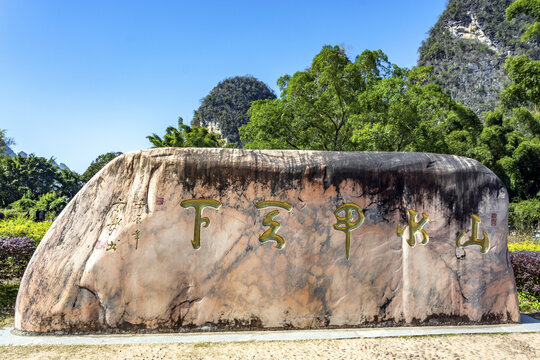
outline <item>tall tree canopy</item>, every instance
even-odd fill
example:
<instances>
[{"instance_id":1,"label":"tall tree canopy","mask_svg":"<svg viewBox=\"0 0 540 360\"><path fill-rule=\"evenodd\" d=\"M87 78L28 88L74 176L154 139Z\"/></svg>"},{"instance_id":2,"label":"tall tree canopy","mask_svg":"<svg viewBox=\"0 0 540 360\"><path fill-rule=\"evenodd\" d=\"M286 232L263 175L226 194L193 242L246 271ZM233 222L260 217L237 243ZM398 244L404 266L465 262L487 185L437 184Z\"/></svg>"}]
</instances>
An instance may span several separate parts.
<instances>
[{"instance_id":1,"label":"tall tree canopy","mask_svg":"<svg viewBox=\"0 0 540 360\"><path fill-rule=\"evenodd\" d=\"M540 197L540 114L531 112L528 108L517 108L510 112L500 108L486 114L485 124L476 144L470 151L470 156L480 161L496 173L505 183L512 197L512 201L516 201Z\"/></svg>"},{"instance_id":2,"label":"tall tree canopy","mask_svg":"<svg viewBox=\"0 0 540 360\"><path fill-rule=\"evenodd\" d=\"M540 104L540 61L531 60L529 57L523 55L518 57L509 57L505 63L505 67L512 82L501 94L501 104L507 108L511 108L520 106L533 107L537 109Z\"/></svg>"},{"instance_id":3,"label":"tall tree canopy","mask_svg":"<svg viewBox=\"0 0 540 360\"><path fill-rule=\"evenodd\" d=\"M88 182L94 175L113 159L122 154L122 152L109 152L104 154L99 155L95 160L93 160L87 169L82 175L81 177L84 182Z\"/></svg>"},{"instance_id":4,"label":"tall tree canopy","mask_svg":"<svg viewBox=\"0 0 540 360\"><path fill-rule=\"evenodd\" d=\"M210 129L219 131L223 139L225 139L230 143L240 143L238 128L242 125L247 123L249 119L247 113L253 101L261 99L274 99L275 95L267 85L251 76L238 76L226 79L217 84L203 100L199 108L195 111L192 125L198 127L206 127Z\"/></svg>"},{"instance_id":5,"label":"tall tree canopy","mask_svg":"<svg viewBox=\"0 0 540 360\"><path fill-rule=\"evenodd\" d=\"M506 10L506 16L507 20L510 20L520 13L528 15L534 18L536 21L527 28L522 36L522 40L528 40L536 38L540 38L540 1L536 0L517 0L510 5Z\"/></svg>"},{"instance_id":6,"label":"tall tree canopy","mask_svg":"<svg viewBox=\"0 0 540 360\"><path fill-rule=\"evenodd\" d=\"M475 137L481 132L481 124L477 116L467 108L455 102L436 85L430 84L432 68L422 67L410 70L393 65L382 51L365 51L351 62L342 49L336 46L325 46L315 57L310 67L291 76L286 75L277 80L282 93L279 99L255 101L249 111L250 121L240 129L241 138L246 144L246 148L305 149L347 151L356 150L391 151L427 151L448 153L465 141Z\"/></svg>"},{"instance_id":7,"label":"tall tree canopy","mask_svg":"<svg viewBox=\"0 0 540 360\"><path fill-rule=\"evenodd\" d=\"M509 57L505 62L505 69L513 83L505 89L501 95L501 101L504 107L509 108L520 106L535 107L535 112L540 104L540 61L536 60L532 60L529 56L523 55L516 57ZM506 16L508 21L521 13L531 16L536 20L533 24L528 27L522 37L523 41L536 39L540 39L540 0L517 0L506 9Z\"/></svg>"},{"instance_id":8,"label":"tall tree canopy","mask_svg":"<svg viewBox=\"0 0 540 360\"><path fill-rule=\"evenodd\" d=\"M26 157L19 155L12 157L2 157L0 160L0 205L5 206L20 199L24 196L30 199L36 199L45 194L51 192L55 192L59 195L69 198L73 197L83 184L79 175L73 172L66 170L62 170L53 164L53 159L46 160L46 159L31 154Z\"/></svg>"}]
</instances>

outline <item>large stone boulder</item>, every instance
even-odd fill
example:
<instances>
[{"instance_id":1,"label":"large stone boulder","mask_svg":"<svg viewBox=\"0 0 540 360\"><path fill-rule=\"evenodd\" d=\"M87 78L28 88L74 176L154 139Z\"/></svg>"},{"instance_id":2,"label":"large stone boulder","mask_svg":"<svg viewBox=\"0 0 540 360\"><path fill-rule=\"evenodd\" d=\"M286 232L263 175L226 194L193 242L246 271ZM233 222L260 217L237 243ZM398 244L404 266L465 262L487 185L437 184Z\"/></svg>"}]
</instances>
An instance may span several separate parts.
<instances>
[{"instance_id":1,"label":"large stone boulder","mask_svg":"<svg viewBox=\"0 0 540 360\"><path fill-rule=\"evenodd\" d=\"M27 332L78 332L163 331L345 327L416 324L519 322L519 312L515 284L507 248L508 193L501 181L489 170L474 160L455 156L420 153L349 153L304 151L266 151L165 148L133 152L118 157L91 179L62 212L38 247L23 277L16 305L15 328Z\"/></svg>"}]
</instances>

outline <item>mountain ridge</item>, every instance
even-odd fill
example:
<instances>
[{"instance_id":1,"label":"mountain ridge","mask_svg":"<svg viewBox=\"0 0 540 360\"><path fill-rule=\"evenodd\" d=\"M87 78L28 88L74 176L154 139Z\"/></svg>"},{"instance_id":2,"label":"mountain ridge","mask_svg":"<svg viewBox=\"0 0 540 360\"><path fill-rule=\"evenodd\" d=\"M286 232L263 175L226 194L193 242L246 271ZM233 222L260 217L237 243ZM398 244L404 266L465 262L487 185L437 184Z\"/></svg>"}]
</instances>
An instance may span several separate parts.
<instances>
[{"instance_id":1,"label":"mountain ridge","mask_svg":"<svg viewBox=\"0 0 540 360\"><path fill-rule=\"evenodd\" d=\"M498 105L499 95L510 81L504 68L505 60L510 56L526 55L535 60L540 59L540 43L536 40L522 43L521 36L526 28L535 21L529 16L520 15L509 21L505 21L505 10L514 0L450 0L435 25L430 29L428 38L423 41L419 49L420 56L418 62L418 66L432 66L439 85L455 99L470 107L478 114L488 110L492 110Z\"/></svg>"},{"instance_id":2,"label":"mountain ridge","mask_svg":"<svg viewBox=\"0 0 540 360\"><path fill-rule=\"evenodd\" d=\"M15 153L15 151L8 146L6 146L3 152L3 154L12 158L18 155L24 157L28 157L27 153L23 151L18 152L20 153ZM53 161L53 165L58 167L63 170L71 171L71 169L64 163L60 163L58 164L54 159Z\"/></svg>"}]
</instances>

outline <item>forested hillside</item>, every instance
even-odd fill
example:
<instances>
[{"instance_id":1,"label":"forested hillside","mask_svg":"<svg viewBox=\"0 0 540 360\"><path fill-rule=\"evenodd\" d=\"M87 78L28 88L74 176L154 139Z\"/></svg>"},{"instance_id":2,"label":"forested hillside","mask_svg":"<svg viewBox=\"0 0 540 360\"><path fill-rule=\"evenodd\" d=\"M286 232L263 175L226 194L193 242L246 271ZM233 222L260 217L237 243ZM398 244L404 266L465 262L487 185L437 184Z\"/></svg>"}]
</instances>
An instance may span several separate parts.
<instances>
[{"instance_id":1,"label":"forested hillside","mask_svg":"<svg viewBox=\"0 0 540 360\"><path fill-rule=\"evenodd\" d=\"M231 143L239 143L238 128L248 122L247 111L253 101L263 99L275 99L275 94L264 83L251 76L239 76L226 79L217 84L203 100L199 109L195 111L192 126L205 127L211 131L220 133L223 139Z\"/></svg>"},{"instance_id":2,"label":"forested hillside","mask_svg":"<svg viewBox=\"0 0 540 360\"><path fill-rule=\"evenodd\" d=\"M527 55L534 60L540 59L540 49L538 39L534 39L524 42L521 38L527 27L534 23L534 19L521 13L510 20L505 20L505 10L514 0L449 0L447 7L429 33L429 37L425 40L419 50L420 56L418 64L422 66L433 65L437 83L456 100L470 107L479 114L484 111L493 109L498 105L499 95L510 81L504 69L504 63L508 56Z\"/></svg>"}]
</instances>

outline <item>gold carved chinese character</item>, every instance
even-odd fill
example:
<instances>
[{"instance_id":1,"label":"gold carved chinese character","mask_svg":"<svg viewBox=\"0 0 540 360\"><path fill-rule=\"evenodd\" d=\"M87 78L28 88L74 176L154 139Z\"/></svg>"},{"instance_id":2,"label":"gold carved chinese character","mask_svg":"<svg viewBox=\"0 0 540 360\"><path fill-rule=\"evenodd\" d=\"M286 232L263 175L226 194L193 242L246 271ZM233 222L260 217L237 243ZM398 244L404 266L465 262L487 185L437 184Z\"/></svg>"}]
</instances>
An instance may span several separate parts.
<instances>
[{"instance_id":1,"label":"gold carved chinese character","mask_svg":"<svg viewBox=\"0 0 540 360\"><path fill-rule=\"evenodd\" d=\"M106 226L108 229L108 235L110 236L116 229L120 224L122 222L122 218L115 216L111 223L107 224Z\"/></svg>"},{"instance_id":2,"label":"gold carved chinese character","mask_svg":"<svg viewBox=\"0 0 540 360\"><path fill-rule=\"evenodd\" d=\"M136 249L135 247L136 251L138 249L138 245L140 237L140 230L138 229L136 229L134 234L133 234L136 240Z\"/></svg>"},{"instance_id":3,"label":"gold carved chinese character","mask_svg":"<svg viewBox=\"0 0 540 360\"><path fill-rule=\"evenodd\" d=\"M471 217L472 219L472 234L469 238L469 240L462 244L461 242L462 238L466 236L465 231L459 234L456 240L456 247L463 247L473 245L477 245L481 246L481 253L485 253L489 250L490 246L488 234L483 230L483 239L478 239L479 224L481 223L480 218L476 215L473 214Z\"/></svg>"},{"instance_id":4,"label":"gold carved chinese character","mask_svg":"<svg viewBox=\"0 0 540 360\"><path fill-rule=\"evenodd\" d=\"M127 203L120 198L120 199L111 205L115 208L112 210L114 215L114 219L108 224L106 226L108 230L108 235L110 236L118 227L122 221L123 220L119 215L120 212L125 208L126 204Z\"/></svg>"},{"instance_id":5,"label":"gold carved chinese character","mask_svg":"<svg viewBox=\"0 0 540 360\"><path fill-rule=\"evenodd\" d=\"M191 242L194 249L200 249L200 235L201 225L205 227L209 227L210 221L208 217L202 217L202 212L205 207L211 207L217 210L221 207L222 204L219 201L211 199L191 199L189 200L184 200L179 204L184 208L194 207L195 211L194 238Z\"/></svg>"},{"instance_id":6,"label":"gold carved chinese character","mask_svg":"<svg viewBox=\"0 0 540 360\"><path fill-rule=\"evenodd\" d=\"M428 216L424 212L422 215L422 219L418 222L415 221L417 212L412 209L408 209L409 217L408 221L408 225L401 227L400 223L397 226L397 235L401 237L404 233L407 227L409 228L409 236L406 240L409 246L414 247L416 244L415 233L420 232L423 238L421 244L426 245L429 241L429 236L426 231L421 228L426 224L428 220Z\"/></svg>"},{"instance_id":7,"label":"gold carved chinese character","mask_svg":"<svg viewBox=\"0 0 540 360\"><path fill-rule=\"evenodd\" d=\"M137 203L133 205L137 208L137 212L135 217L134 222L138 225L142 223L142 217L143 209L146 205L146 204L142 198L138 203ZM137 227L134 234L132 235L134 236L136 241L136 245L135 249L137 250L138 248L138 244L141 237L141 233L138 227L137 225Z\"/></svg>"},{"instance_id":8,"label":"gold carved chinese character","mask_svg":"<svg viewBox=\"0 0 540 360\"><path fill-rule=\"evenodd\" d=\"M346 242L345 246L346 250L346 256L347 260L349 259L350 247L350 232L355 229L362 225L364 218L363 209L359 206L353 203L345 203L337 208L334 212L334 214L337 220L337 223L333 225L334 229L336 230L345 232L346 236ZM343 217L338 215L343 212Z\"/></svg>"},{"instance_id":9,"label":"gold carved chinese character","mask_svg":"<svg viewBox=\"0 0 540 360\"><path fill-rule=\"evenodd\" d=\"M279 214L279 210L273 210L266 214L265 218L263 220L263 226L267 226L271 228L266 230L263 234L259 236L259 240L262 244L267 241L276 241L276 248L281 249L285 246L285 240L281 236L276 234L280 227L280 223L279 223L273 219ZM276 207L284 209L290 212L292 209L292 205L286 202L272 201L261 201L254 206L259 209L263 209L269 207Z\"/></svg>"},{"instance_id":10,"label":"gold carved chinese character","mask_svg":"<svg viewBox=\"0 0 540 360\"><path fill-rule=\"evenodd\" d=\"M117 246L115 242L113 241L111 241L107 243L106 251L111 251L109 250L115 251L117 250Z\"/></svg>"},{"instance_id":11,"label":"gold carved chinese character","mask_svg":"<svg viewBox=\"0 0 540 360\"><path fill-rule=\"evenodd\" d=\"M140 200L139 202L135 204L135 205L139 211L141 211L143 207L147 206L145 205L147 204L143 201L145 200Z\"/></svg>"},{"instance_id":12,"label":"gold carved chinese character","mask_svg":"<svg viewBox=\"0 0 540 360\"><path fill-rule=\"evenodd\" d=\"M111 205L115 206L114 212L119 212L121 211L125 208L126 204L126 203L124 200L123 202L121 198L116 202Z\"/></svg>"}]
</instances>

